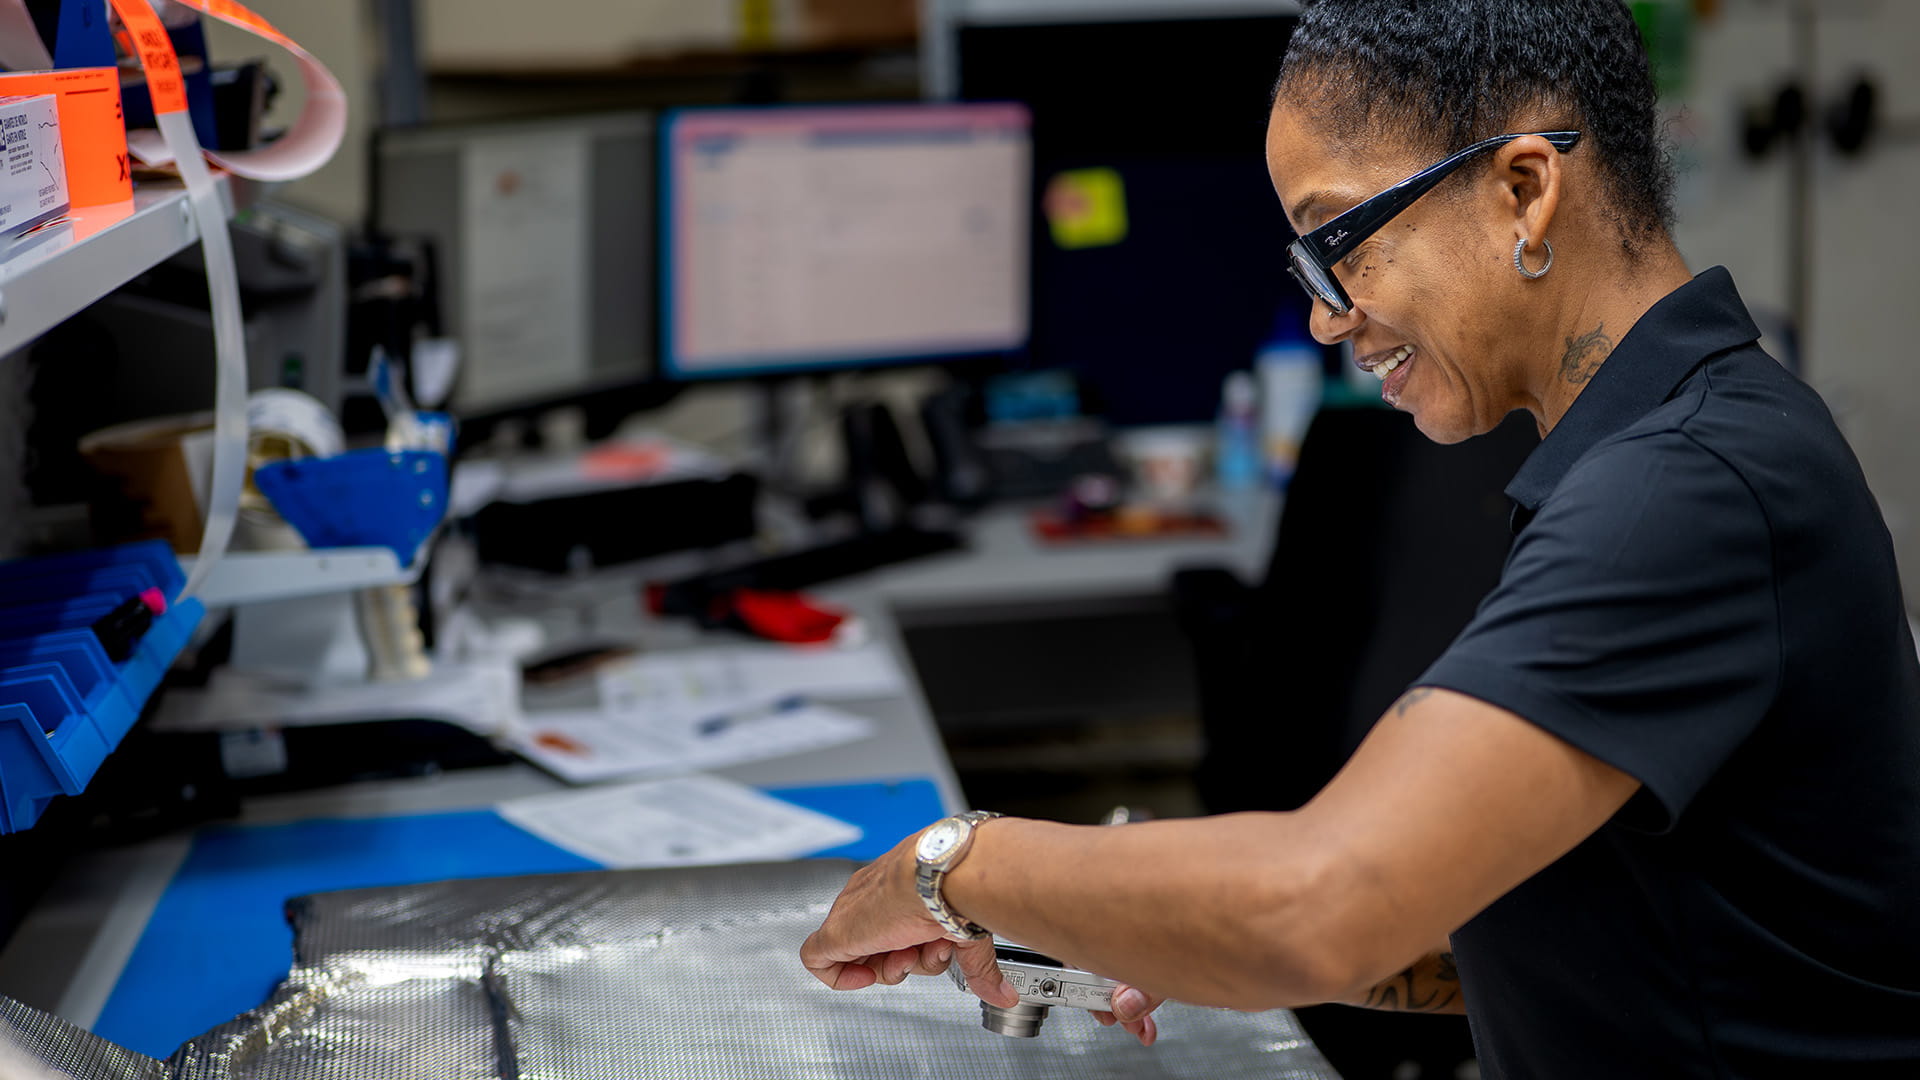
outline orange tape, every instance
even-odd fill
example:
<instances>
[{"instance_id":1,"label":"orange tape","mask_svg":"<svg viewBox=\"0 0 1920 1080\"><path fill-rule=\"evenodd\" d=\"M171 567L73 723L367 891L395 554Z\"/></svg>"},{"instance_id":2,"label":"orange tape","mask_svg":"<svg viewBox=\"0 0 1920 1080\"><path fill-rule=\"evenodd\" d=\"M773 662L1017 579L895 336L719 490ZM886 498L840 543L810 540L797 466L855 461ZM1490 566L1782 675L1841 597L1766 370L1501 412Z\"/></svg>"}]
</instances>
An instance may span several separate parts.
<instances>
[{"instance_id":1,"label":"orange tape","mask_svg":"<svg viewBox=\"0 0 1920 1080\"><path fill-rule=\"evenodd\" d=\"M139 55L143 68L150 73L154 71L179 73L178 62L167 31L149 4L133 0L111 0L114 9L128 29L132 39L122 41ZM305 51L295 41L280 31L265 19L235 0L172 0L177 4L240 27L296 53ZM183 111L187 107L183 86L177 108L155 108L159 111ZM136 10L130 19L128 10ZM144 19L152 25L142 25Z\"/></svg>"},{"instance_id":2,"label":"orange tape","mask_svg":"<svg viewBox=\"0 0 1920 1080\"><path fill-rule=\"evenodd\" d=\"M296 59L307 100L294 124L266 146L226 152L204 151L207 161L239 176L266 181L285 181L307 176L331 158L341 144L348 126L348 103L339 81L317 58L236 0L173 0L207 17L221 19L286 49ZM165 29L146 0L110 0L126 31L120 38L124 49L137 55L146 74L157 116L186 112L187 101L177 58ZM167 140L152 132L140 131L127 136L130 147L143 163L159 165L175 160Z\"/></svg>"},{"instance_id":3,"label":"orange tape","mask_svg":"<svg viewBox=\"0 0 1920 1080\"><path fill-rule=\"evenodd\" d=\"M133 196L118 70L110 67L68 69L48 72L0 73L0 96L50 94L55 98L72 208L76 209L128 201Z\"/></svg>"},{"instance_id":4,"label":"orange tape","mask_svg":"<svg viewBox=\"0 0 1920 1080\"><path fill-rule=\"evenodd\" d=\"M263 18L234 0L175 0L185 6L241 26L288 48L297 47L294 42Z\"/></svg>"},{"instance_id":5,"label":"orange tape","mask_svg":"<svg viewBox=\"0 0 1920 1080\"><path fill-rule=\"evenodd\" d=\"M155 114L185 112L188 107L186 91L178 60L165 27L147 0L111 0L112 6L127 29L130 44L138 56L145 75Z\"/></svg>"}]
</instances>

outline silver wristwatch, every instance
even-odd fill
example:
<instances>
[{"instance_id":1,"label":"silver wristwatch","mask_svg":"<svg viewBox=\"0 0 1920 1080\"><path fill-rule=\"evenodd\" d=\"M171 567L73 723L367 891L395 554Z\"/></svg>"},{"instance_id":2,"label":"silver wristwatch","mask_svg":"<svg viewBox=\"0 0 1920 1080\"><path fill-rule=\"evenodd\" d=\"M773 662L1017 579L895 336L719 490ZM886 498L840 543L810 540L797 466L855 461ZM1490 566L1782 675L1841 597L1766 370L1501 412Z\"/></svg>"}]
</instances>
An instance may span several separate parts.
<instances>
[{"instance_id":1,"label":"silver wristwatch","mask_svg":"<svg viewBox=\"0 0 1920 1080\"><path fill-rule=\"evenodd\" d=\"M965 941L991 938L991 932L960 917L947 904L941 891L945 875L955 867L970 848L975 827L984 821L1003 816L994 812L975 810L941 820L930 827L921 836L916 847L916 891L935 920L952 940Z\"/></svg>"}]
</instances>

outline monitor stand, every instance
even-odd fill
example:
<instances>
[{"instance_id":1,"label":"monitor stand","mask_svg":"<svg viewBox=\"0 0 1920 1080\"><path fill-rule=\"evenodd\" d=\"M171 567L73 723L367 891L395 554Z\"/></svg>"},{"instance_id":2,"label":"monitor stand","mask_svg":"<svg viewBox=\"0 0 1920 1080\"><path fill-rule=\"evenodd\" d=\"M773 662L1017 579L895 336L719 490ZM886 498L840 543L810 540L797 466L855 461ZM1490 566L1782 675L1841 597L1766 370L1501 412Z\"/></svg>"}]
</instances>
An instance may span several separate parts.
<instances>
[{"instance_id":1,"label":"monitor stand","mask_svg":"<svg viewBox=\"0 0 1920 1080\"><path fill-rule=\"evenodd\" d=\"M913 466L892 411L878 401L847 405L840 416L846 461L844 480L832 502L850 511L855 528L851 535L691 577L667 586L663 606L668 613L695 614L710 610L713 602L740 588L793 591L963 547L963 538L955 531L920 528L911 522L911 511L928 500L930 487ZM790 430L781 389L791 380L766 384L762 433L773 469L781 465L780 449L798 433ZM768 485L776 490L793 490L792 477L769 474Z\"/></svg>"},{"instance_id":2,"label":"monitor stand","mask_svg":"<svg viewBox=\"0 0 1920 1080\"><path fill-rule=\"evenodd\" d=\"M893 411L880 401L866 400L840 405L838 418L843 456L843 472L825 487L809 483L799 466L802 444L828 394L822 375L765 378L757 381L756 468L765 490L805 502L810 518L840 512L850 513L860 533L882 533L905 527L914 510L932 499L933 487L914 464Z\"/></svg>"}]
</instances>

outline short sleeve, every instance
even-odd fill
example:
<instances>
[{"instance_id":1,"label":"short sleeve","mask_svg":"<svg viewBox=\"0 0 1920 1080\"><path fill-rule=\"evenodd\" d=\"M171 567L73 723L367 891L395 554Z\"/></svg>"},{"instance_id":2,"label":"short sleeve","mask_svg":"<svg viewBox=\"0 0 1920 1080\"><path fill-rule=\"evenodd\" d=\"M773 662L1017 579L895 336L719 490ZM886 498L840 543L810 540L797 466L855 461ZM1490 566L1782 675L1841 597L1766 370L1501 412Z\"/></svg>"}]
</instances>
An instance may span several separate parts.
<instances>
[{"instance_id":1,"label":"short sleeve","mask_svg":"<svg viewBox=\"0 0 1920 1080\"><path fill-rule=\"evenodd\" d=\"M1503 708L1642 781L1644 791L1623 811L1623 823L1654 832L1671 828L1697 793L1755 729L1778 691L1782 664L1770 532L1760 504L1733 467L1680 432L1664 432L1598 448L1569 472L1517 539L1500 581L1460 636L1417 683L1453 690Z\"/></svg>"}]
</instances>

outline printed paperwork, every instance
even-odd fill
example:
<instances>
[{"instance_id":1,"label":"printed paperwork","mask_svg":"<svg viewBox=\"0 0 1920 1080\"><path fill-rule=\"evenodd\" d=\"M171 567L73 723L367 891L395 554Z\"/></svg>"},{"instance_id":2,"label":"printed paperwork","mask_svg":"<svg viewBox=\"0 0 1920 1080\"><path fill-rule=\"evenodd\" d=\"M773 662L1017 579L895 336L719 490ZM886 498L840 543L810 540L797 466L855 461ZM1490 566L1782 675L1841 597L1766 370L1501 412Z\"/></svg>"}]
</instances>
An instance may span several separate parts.
<instances>
[{"instance_id":1,"label":"printed paperwork","mask_svg":"<svg viewBox=\"0 0 1920 1080\"><path fill-rule=\"evenodd\" d=\"M886 647L872 644L854 649L802 648L773 645L718 648L650 655L601 671L599 685L603 707L611 711L659 714L705 714L797 697L852 700L891 696L905 690L905 679Z\"/></svg>"},{"instance_id":2,"label":"printed paperwork","mask_svg":"<svg viewBox=\"0 0 1920 1080\"><path fill-rule=\"evenodd\" d=\"M497 810L504 819L554 844L613 868L672 867L789 859L856 842L863 834L858 827L758 792L750 787L712 776L683 777L529 797L499 803Z\"/></svg>"},{"instance_id":3,"label":"printed paperwork","mask_svg":"<svg viewBox=\"0 0 1920 1080\"><path fill-rule=\"evenodd\" d=\"M453 518L469 516L493 502L532 503L581 494L698 479L723 480L731 471L725 459L696 446L654 433L639 433L607 441L584 451L557 455L521 456L507 460L471 459L457 464L451 481L450 510ZM419 345L415 345L415 384L419 385Z\"/></svg>"},{"instance_id":4,"label":"printed paperwork","mask_svg":"<svg viewBox=\"0 0 1920 1080\"><path fill-rule=\"evenodd\" d=\"M176 688L163 695L151 726L160 731L239 730L315 726L408 718L438 719L490 737L519 730L521 678L517 663L501 658L483 657L464 662L439 662L426 678L399 682L346 681L305 687L290 686L265 675L217 668L205 689Z\"/></svg>"},{"instance_id":5,"label":"printed paperwork","mask_svg":"<svg viewBox=\"0 0 1920 1080\"><path fill-rule=\"evenodd\" d=\"M599 673L599 708L529 712L510 739L524 757L571 783L592 783L620 778L667 775L796 754L857 741L873 734L869 719L813 702L814 698L852 699L889 696L904 690L904 677L884 646L872 645L850 650L749 646L649 655Z\"/></svg>"},{"instance_id":6,"label":"printed paperwork","mask_svg":"<svg viewBox=\"0 0 1920 1080\"><path fill-rule=\"evenodd\" d=\"M678 719L653 720L637 715L588 710L530 714L526 732L514 740L520 754L570 783L585 784L625 777L666 775L790 755L857 741L873 734L872 721L829 707L797 703L689 722Z\"/></svg>"}]
</instances>

